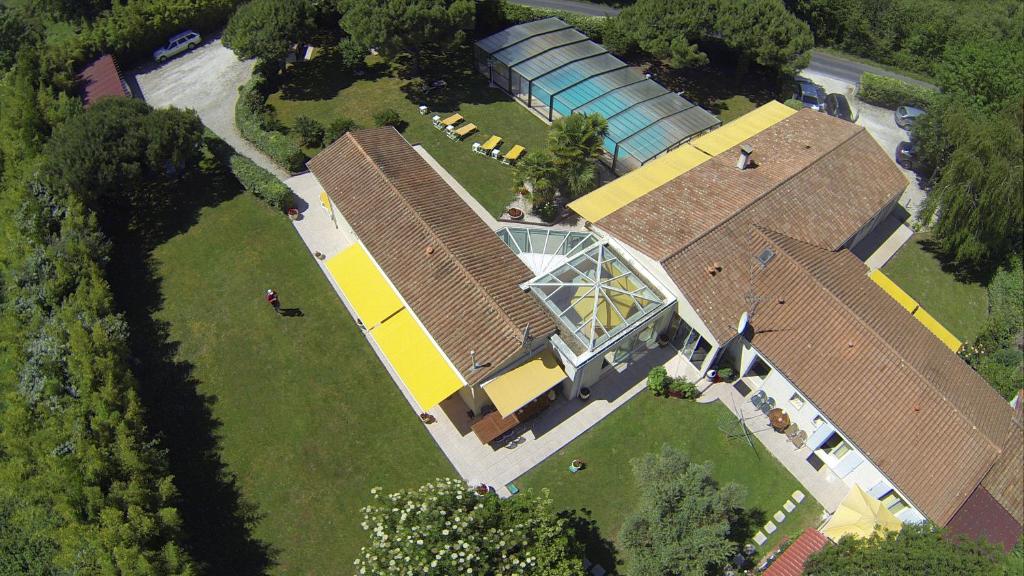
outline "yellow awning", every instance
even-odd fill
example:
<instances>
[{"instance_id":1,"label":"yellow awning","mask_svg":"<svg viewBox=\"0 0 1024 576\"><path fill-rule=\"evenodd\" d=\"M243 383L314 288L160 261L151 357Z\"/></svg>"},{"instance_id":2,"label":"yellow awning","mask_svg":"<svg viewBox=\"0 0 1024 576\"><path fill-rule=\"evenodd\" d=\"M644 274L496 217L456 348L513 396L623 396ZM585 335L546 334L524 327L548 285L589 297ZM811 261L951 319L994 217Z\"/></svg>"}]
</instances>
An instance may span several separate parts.
<instances>
[{"instance_id":1,"label":"yellow awning","mask_svg":"<svg viewBox=\"0 0 1024 576\"><path fill-rule=\"evenodd\" d=\"M870 537L876 530L899 530L902 524L880 501L872 497L865 492L859 486L855 485L826 524L822 527L821 532L834 541L838 541L843 535L850 535L860 538Z\"/></svg>"},{"instance_id":2,"label":"yellow awning","mask_svg":"<svg viewBox=\"0 0 1024 576\"><path fill-rule=\"evenodd\" d=\"M429 410L454 393L463 386L463 381L408 310L402 310L371 331L371 335L423 412Z\"/></svg>"},{"instance_id":3,"label":"yellow awning","mask_svg":"<svg viewBox=\"0 0 1024 576\"><path fill-rule=\"evenodd\" d=\"M733 147L742 143L763 130L796 113L796 110L776 101L772 101L710 132L691 141L691 145L710 155L715 156Z\"/></svg>"},{"instance_id":4,"label":"yellow awning","mask_svg":"<svg viewBox=\"0 0 1024 576\"><path fill-rule=\"evenodd\" d=\"M920 307L919 303L903 290L883 273L877 269L869 273L869 278L873 281L885 292L909 312L913 313Z\"/></svg>"},{"instance_id":5,"label":"yellow awning","mask_svg":"<svg viewBox=\"0 0 1024 576\"><path fill-rule=\"evenodd\" d=\"M370 329L404 307L399 298L361 244L355 244L326 261L326 267L365 326Z\"/></svg>"},{"instance_id":6,"label":"yellow awning","mask_svg":"<svg viewBox=\"0 0 1024 576\"><path fill-rule=\"evenodd\" d=\"M331 202L329 197L325 191L321 191L320 196L320 201L322 206L327 210L328 214L333 214L333 205Z\"/></svg>"},{"instance_id":7,"label":"yellow awning","mask_svg":"<svg viewBox=\"0 0 1024 576\"><path fill-rule=\"evenodd\" d=\"M622 176L586 195L568 204L570 208L589 222L596 222L624 206L709 159L709 156L691 146L684 144L678 148L653 160L645 165Z\"/></svg>"},{"instance_id":8,"label":"yellow awning","mask_svg":"<svg viewBox=\"0 0 1024 576\"><path fill-rule=\"evenodd\" d=\"M501 415L507 417L567 377L556 361L551 349L545 349L542 353L520 366L503 374L483 385L483 388Z\"/></svg>"},{"instance_id":9,"label":"yellow awning","mask_svg":"<svg viewBox=\"0 0 1024 576\"><path fill-rule=\"evenodd\" d=\"M959 339L922 308L918 308L913 315L920 322L952 351L958 352L962 344Z\"/></svg>"}]
</instances>

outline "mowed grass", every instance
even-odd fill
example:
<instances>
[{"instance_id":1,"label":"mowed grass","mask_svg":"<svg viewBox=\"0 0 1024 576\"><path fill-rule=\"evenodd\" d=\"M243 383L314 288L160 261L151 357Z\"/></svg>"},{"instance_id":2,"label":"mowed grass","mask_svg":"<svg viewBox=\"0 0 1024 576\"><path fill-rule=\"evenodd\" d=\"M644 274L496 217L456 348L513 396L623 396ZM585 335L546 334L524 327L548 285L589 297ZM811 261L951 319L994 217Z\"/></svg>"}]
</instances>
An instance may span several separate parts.
<instances>
[{"instance_id":1,"label":"mowed grass","mask_svg":"<svg viewBox=\"0 0 1024 576\"><path fill-rule=\"evenodd\" d=\"M757 108L756 104L746 96L742 95L736 95L717 101L715 106L719 111L717 115L721 120L723 124L730 122Z\"/></svg>"},{"instance_id":2,"label":"mowed grass","mask_svg":"<svg viewBox=\"0 0 1024 576\"><path fill-rule=\"evenodd\" d=\"M962 341L973 340L981 330L988 317L988 290L979 283L959 278L954 270L937 256L927 233L919 233L909 240L881 270L919 303L922 307Z\"/></svg>"},{"instance_id":3,"label":"mowed grass","mask_svg":"<svg viewBox=\"0 0 1024 576\"><path fill-rule=\"evenodd\" d=\"M369 490L378 484L388 490L416 486L434 478L455 474L356 327L287 219L244 193L218 205L203 209L197 224L154 250L164 301L157 318L169 323L172 341L180 342L179 360L193 363L200 393L214 397L213 415L220 423L222 459L237 477L243 495L256 506L261 517L255 535L278 551L276 573L297 574L346 573L367 537L360 527L360 508L369 502ZM301 316L278 317L263 298L266 288L277 289L284 308L301 310Z\"/></svg>"},{"instance_id":4,"label":"mowed grass","mask_svg":"<svg viewBox=\"0 0 1024 576\"><path fill-rule=\"evenodd\" d=\"M409 143L422 145L491 215L499 216L514 197L512 168L490 158L472 152L472 143L485 141L495 133L503 138L502 152L517 144L524 146L528 152L538 152L546 147L546 124L500 90L488 87L488 80L474 70L464 70L447 79L448 86L430 94L430 114L420 115L418 107L420 103L411 101L401 88L407 81L390 74L384 63L377 57L369 57L370 72L360 78L337 71L337 65L329 53L308 62L291 67L281 88L267 100L283 124L290 128L298 116L308 116L327 126L336 118L349 118L364 128L374 126L373 115L378 112L390 108L398 112L404 122L401 131ZM458 112L479 131L459 142L453 142L433 126L431 119L434 114L445 117Z\"/></svg>"},{"instance_id":5,"label":"mowed grass","mask_svg":"<svg viewBox=\"0 0 1024 576\"><path fill-rule=\"evenodd\" d=\"M665 444L678 448L696 462L713 462L713 475L719 483L736 482L747 488L747 496L744 505L759 520L750 530L751 537L782 506L795 490L803 490L797 480L753 437L753 448L741 437L730 438L730 434L739 432L735 417L721 403L703 404L675 399L660 398L644 392L515 482L522 489L548 489L558 508L586 510L597 524L602 538L615 542L624 519L636 508L638 495L629 462L632 458L648 452L659 452ZM807 527L816 525L822 512L820 505L808 494L806 498L758 551L771 551L785 535L796 536ZM568 470L569 463L576 458L583 459L587 466L583 471L572 475Z\"/></svg>"}]
</instances>

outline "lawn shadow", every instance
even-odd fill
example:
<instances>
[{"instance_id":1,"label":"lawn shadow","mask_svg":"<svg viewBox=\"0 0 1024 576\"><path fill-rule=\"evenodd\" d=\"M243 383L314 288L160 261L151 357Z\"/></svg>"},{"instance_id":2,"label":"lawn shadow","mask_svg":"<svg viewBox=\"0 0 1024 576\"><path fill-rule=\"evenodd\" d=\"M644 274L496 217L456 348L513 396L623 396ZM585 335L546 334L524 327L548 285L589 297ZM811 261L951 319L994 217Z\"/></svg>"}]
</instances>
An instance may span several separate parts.
<instances>
[{"instance_id":1,"label":"lawn shadow","mask_svg":"<svg viewBox=\"0 0 1024 576\"><path fill-rule=\"evenodd\" d=\"M959 282L967 284L975 283L984 286L988 286L994 273L998 270L998 266L985 266L976 268L959 264L945 251L939 242L928 237L917 240L922 250L933 257L939 264L942 271L953 276Z\"/></svg>"},{"instance_id":2,"label":"lawn shadow","mask_svg":"<svg viewBox=\"0 0 1024 576\"><path fill-rule=\"evenodd\" d=\"M117 302L122 307L131 332L129 340L132 364L149 431L167 453L169 471L180 494L178 505L186 547L202 574L265 574L274 564L275 551L252 534L261 516L256 506L244 498L235 478L220 457L220 421L212 414L217 398L200 392L192 363L178 359L179 343L172 340L168 323L155 317L164 304L160 278L152 254L153 249L196 224L201 209L224 201L242 192L238 183L214 157L205 159L202 171L169 186L149 205L133 207L129 214L101 212L100 219L113 244L108 276Z\"/></svg>"},{"instance_id":3,"label":"lawn shadow","mask_svg":"<svg viewBox=\"0 0 1024 576\"><path fill-rule=\"evenodd\" d=\"M576 540L584 544L586 557L591 563L602 566L610 574L617 574L622 562L618 559L616 550L613 542L602 534L600 528L592 517L592 510L585 508L578 510L567 510L559 513L559 516L567 520L569 526L573 531Z\"/></svg>"},{"instance_id":4,"label":"lawn shadow","mask_svg":"<svg viewBox=\"0 0 1024 576\"><path fill-rule=\"evenodd\" d=\"M294 63L285 71L280 79L280 91L282 100L306 101L313 100L328 100L337 96L338 92L361 80L372 81L387 76L390 72L388 64L380 60L369 65L363 70L358 72L346 71L341 61L340 53L328 47L322 54L309 61Z\"/></svg>"},{"instance_id":5,"label":"lawn shadow","mask_svg":"<svg viewBox=\"0 0 1024 576\"><path fill-rule=\"evenodd\" d=\"M426 104L433 110L446 110L455 111L463 104L483 105L507 101L511 98L498 88L490 86L488 79L477 71L471 46L464 46L445 52L429 53L422 56L421 71L420 76L428 86L438 81L444 81L445 86L422 94L403 89L408 100L415 105ZM402 77L408 80L413 79L406 74Z\"/></svg>"},{"instance_id":6,"label":"lawn shadow","mask_svg":"<svg viewBox=\"0 0 1024 576\"><path fill-rule=\"evenodd\" d=\"M730 524L729 540L735 543L741 548L745 544L751 541L754 536L768 520L768 515L764 510L758 509L749 509L740 508L732 510L732 520Z\"/></svg>"}]
</instances>

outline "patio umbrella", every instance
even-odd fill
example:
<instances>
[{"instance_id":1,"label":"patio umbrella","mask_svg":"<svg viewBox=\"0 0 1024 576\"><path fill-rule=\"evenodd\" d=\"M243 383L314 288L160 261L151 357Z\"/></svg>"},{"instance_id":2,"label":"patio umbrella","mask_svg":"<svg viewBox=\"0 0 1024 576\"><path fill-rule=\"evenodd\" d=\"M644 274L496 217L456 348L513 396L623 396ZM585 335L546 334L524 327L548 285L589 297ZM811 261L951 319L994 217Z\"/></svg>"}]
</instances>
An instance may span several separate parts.
<instances>
[{"instance_id":1,"label":"patio umbrella","mask_svg":"<svg viewBox=\"0 0 1024 576\"><path fill-rule=\"evenodd\" d=\"M834 541L838 541L842 536L849 534L856 537L865 538L870 536L877 530L899 530L902 523L881 502L867 494L859 486L855 485L826 524L822 527L821 532Z\"/></svg>"}]
</instances>

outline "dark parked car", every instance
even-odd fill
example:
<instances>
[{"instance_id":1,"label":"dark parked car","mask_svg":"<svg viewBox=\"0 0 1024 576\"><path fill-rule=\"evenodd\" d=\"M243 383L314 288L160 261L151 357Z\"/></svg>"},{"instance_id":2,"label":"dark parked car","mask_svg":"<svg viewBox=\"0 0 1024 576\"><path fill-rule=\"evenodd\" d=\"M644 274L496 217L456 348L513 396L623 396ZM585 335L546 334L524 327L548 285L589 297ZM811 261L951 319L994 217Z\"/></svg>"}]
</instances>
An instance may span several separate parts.
<instances>
[{"instance_id":1,"label":"dark parked car","mask_svg":"<svg viewBox=\"0 0 1024 576\"><path fill-rule=\"evenodd\" d=\"M826 92L822 87L805 78L797 77L793 98L800 101L806 108L811 108L821 112L824 108L826 97Z\"/></svg>"},{"instance_id":2,"label":"dark parked car","mask_svg":"<svg viewBox=\"0 0 1024 576\"><path fill-rule=\"evenodd\" d=\"M848 101L844 95L834 93L826 95L825 104L825 110L827 114L850 122L854 121L852 110Z\"/></svg>"},{"instance_id":3,"label":"dark parked car","mask_svg":"<svg viewBox=\"0 0 1024 576\"><path fill-rule=\"evenodd\" d=\"M903 129L909 130L917 118L925 114L925 111L921 109L909 106L901 106L896 109L894 116L896 124Z\"/></svg>"},{"instance_id":4,"label":"dark parked car","mask_svg":"<svg viewBox=\"0 0 1024 576\"><path fill-rule=\"evenodd\" d=\"M904 141L898 144L895 155L895 159L897 164L908 170L913 170L915 162L916 148L913 143Z\"/></svg>"}]
</instances>

